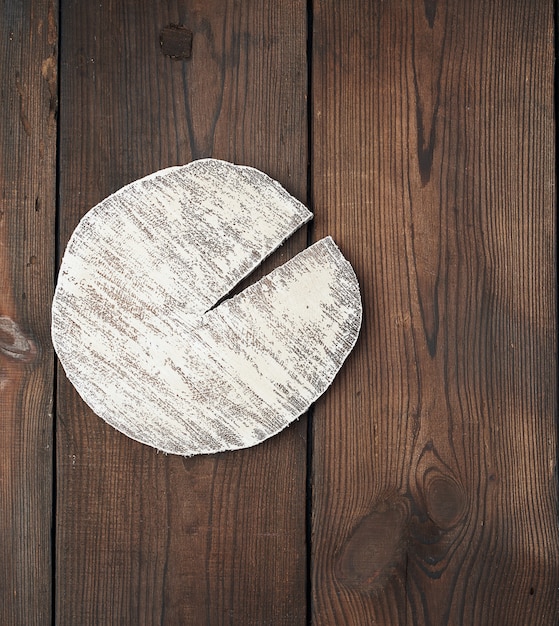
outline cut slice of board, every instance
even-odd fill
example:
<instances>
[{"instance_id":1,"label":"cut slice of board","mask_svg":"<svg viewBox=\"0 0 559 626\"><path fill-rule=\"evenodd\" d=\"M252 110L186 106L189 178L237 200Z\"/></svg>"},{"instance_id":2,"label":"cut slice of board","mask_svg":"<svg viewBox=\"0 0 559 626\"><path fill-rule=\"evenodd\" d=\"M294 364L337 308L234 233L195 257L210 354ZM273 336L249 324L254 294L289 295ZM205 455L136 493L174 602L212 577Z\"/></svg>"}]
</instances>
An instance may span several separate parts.
<instances>
[{"instance_id":1,"label":"cut slice of board","mask_svg":"<svg viewBox=\"0 0 559 626\"><path fill-rule=\"evenodd\" d=\"M357 340L363 310L356 275L331 238L321 240L234 297L215 306L235 285L313 215L274 181L258 170L207 158L180 167L166 169L129 184L90 210L75 229L64 255L53 302L52 333L54 346L66 373L85 402L108 423L134 439L169 453L189 455L250 447L279 432L300 415L328 388Z\"/></svg>"}]
</instances>

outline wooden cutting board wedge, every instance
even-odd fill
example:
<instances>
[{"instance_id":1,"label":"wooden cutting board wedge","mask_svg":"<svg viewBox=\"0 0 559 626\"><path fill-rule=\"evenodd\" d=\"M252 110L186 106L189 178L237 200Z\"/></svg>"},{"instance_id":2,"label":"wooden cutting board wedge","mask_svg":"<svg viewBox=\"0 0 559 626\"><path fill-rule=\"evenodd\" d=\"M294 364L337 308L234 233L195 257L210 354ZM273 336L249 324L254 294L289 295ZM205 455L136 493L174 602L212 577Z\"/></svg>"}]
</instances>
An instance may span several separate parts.
<instances>
[{"instance_id":1,"label":"wooden cutting board wedge","mask_svg":"<svg viewBox=\"0 0 559 626\"><path fill-rule=\"evenodd\" d=\"M52 308L52 339L65 372L85 402L104 420L133 439L166 452L187 456L250 447L277 433L302 414L327 389L358 339L362 315L360 292L354 270L330 237L320 240L236 296L216 304L313 215L274 180L256 169L212 159L203 159L187 165L166 169L129 184L88 211L75 230L63 256Z\"/></svg>"}]
</instances>

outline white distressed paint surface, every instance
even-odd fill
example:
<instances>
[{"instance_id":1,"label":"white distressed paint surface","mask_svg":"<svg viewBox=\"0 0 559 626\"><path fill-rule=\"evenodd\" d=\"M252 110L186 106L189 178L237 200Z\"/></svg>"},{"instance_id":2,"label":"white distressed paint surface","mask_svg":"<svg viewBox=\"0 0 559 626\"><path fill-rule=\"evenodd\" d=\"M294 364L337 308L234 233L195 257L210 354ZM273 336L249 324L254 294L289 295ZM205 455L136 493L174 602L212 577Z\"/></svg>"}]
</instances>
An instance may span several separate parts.
<instances>
[{"instance_id":1,"label":"white distressed paint surface","mask_svg":"<svg viewBox=\"0 0 559 626\"><path fill-rule=\"evenodd\" d=\"M189 455L253 446L280 431L303 413L326 390L356 342L361 322L361 299L354 271L330 237L319 241L235 297L213 306L300 226L313 215L277 183L258 170L211 159L206 159L161 171L130 184L97 205L82 219L70 240L63 259L53 303L52 340L67 376L88 405L111 425L136 440L170 453Z\"/></svg>"}]
</instances>

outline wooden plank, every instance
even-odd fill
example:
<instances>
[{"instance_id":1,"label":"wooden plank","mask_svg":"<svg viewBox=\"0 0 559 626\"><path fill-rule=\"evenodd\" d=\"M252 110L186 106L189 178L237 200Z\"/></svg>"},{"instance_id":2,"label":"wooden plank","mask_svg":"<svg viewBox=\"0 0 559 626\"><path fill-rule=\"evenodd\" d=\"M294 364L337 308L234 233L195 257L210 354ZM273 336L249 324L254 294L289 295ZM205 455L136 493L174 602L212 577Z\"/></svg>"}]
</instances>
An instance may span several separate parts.
<instances>
[{"instance_id":1,"label":"wooden plank","mask_svg":"<svg viewBox=\"0 0 559 626\"><path fill-rule=\"evenodd\" d=\"M211 456L187 458L164 455L122 436L86 409L60 371L58 409L57 621L62 624L302 624L305 620L305 513L306 427L304 419L257 448ZM190 0L182 3L155 3L144 0L108 4L67 2L62 5L61 134L61 248L84 212L126 183L161 168L211 156L258 167L283 184L288 191L304 202L306 194L306 12L302 1L246 3ZM191 55L186 42L166 42L164 50L177 49L180 61L161 52L160 30L177 23L193 33ZM279 252L275 262L283 262L307 243L304 230Z\"/></svg>"},{"instance_id":2,"label":"wooden plank","mask_svg":"<svg viewBox=\"0 0 559 626\"><path fill-rule=\"evenodd\" d=\"M313 24L313 189L316 237L331 233L356 269L364 294L364 326L359 344L331 390L317 405L314 417L312 611L314 624L550 624L558 622L559 553L556 482L556 333L553 82L553 2L415 1L376 2L316 0Z\"/></svg>"},{"instance_id":3,"label":"wooden plank","mask_svg":"<svg viewBox=\"0 0 559 626\"><path fill-rule=\"evenodd\" d=\"M17 3L3 3L0 12L0 70L2 78L2 122L0 127L0 331L0 560L2 571L0 582L0 624L47 624L51 617L51 533L52 511L52 401L53 359L50 344L49 313L53 287L56 165L57 45L56 3L48 0L30 0Z\"/></svg>"}]
</instances>

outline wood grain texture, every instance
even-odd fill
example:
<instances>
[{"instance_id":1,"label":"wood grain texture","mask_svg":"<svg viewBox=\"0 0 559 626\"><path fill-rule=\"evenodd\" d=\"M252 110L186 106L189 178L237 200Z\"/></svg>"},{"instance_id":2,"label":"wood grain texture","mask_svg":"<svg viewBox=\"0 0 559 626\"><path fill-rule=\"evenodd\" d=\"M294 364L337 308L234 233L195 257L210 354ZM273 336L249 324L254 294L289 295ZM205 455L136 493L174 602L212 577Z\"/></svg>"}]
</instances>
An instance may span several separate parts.
<instances>
[{"instance_id":1,"label":"wood grain texture","mask_svg":"<svg viewBox=\"0 0 559 626\"><path fill-rule=\"evenodd\" d=\"M50 341L49 313L53 287L56 168L57 58L57 8L55 2L31 0L18 3L3 3L0 9L0 62L2 113L0 128L0 511L0 624L41 625L51 622L51 585L52 462L53 456L52 435L53 359Z\"/></svg>"},{"instance_id":2,"label":"wood grain texture","mask_svg":"<svg viewBox=\"0 0 559 626\"><path fill-rule=\"evenodd\" d=\"M57 455L57 617L59 624L302 624L305 620L305 501L306 424L303 420L268 442L250 450L188 459L160 454L115 432L87 409L61 374L59 380ZM62 6L61 111L60 247L64 246L82 214L126 183L161 168L208 156L259 167L304 203L306 194L306 15L304 3L193 1L163 3L144 0L106 4L65 1ZM161 52L160 31L169 24L182 24L193 33L191 58L175 61ZM307 242L303 230L270 263L284 262Z\"/></svg>"},{"instance_id":3,"label":"wood grain texture","mask_svg":"<svg viewBox=\"0 0 559 626\"><path fill-rule=\"evenodd\" d=\"M364 324L360 340L329 394L317 402L313 423L312 619L314 624L556 624L559 618L557 596L559 584L556 475L556 381L554 133L553 114L553 8L551 2L416 1L374 2L317 0L314 4L313 65L313 189L316 237L331 233L356 269L364 298Z\"/></svg>"}]
</instances>

